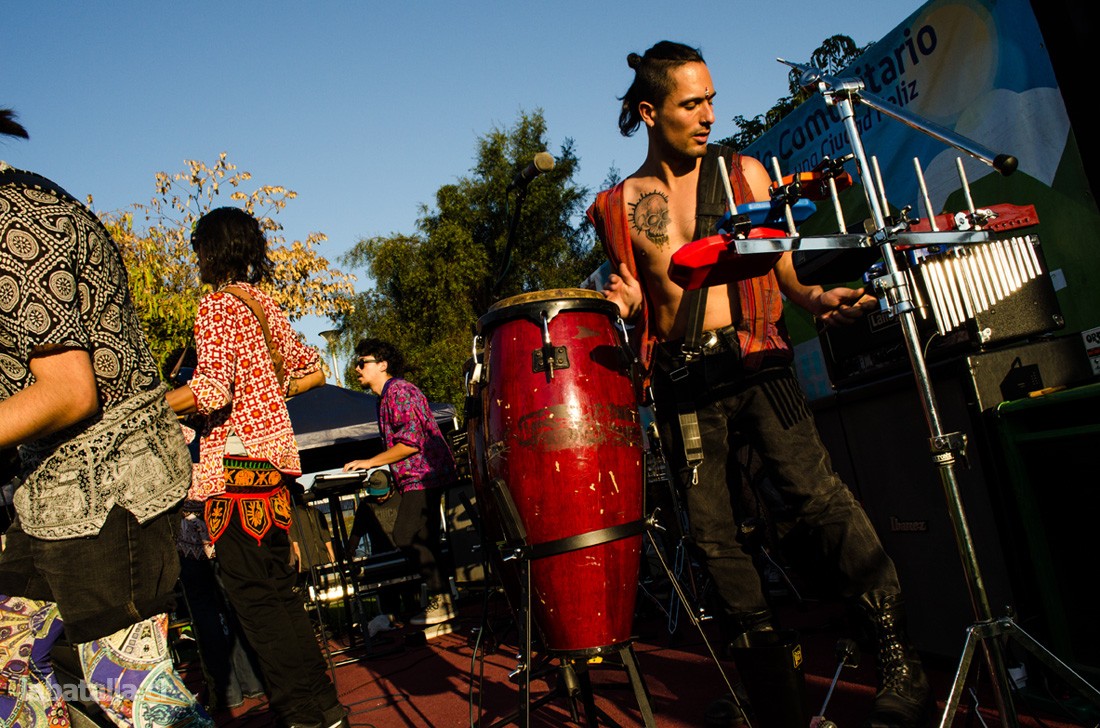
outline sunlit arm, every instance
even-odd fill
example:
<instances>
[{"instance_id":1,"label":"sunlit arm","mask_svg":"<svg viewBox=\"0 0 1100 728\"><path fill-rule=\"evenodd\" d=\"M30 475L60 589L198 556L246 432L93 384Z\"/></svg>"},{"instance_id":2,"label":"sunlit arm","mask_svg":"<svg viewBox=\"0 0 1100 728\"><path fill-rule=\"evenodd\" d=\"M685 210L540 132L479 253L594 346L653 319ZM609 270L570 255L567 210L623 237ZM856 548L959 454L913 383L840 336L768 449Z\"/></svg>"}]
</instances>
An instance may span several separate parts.
<instances>
[{"instance_id":1,"label":"sunlit arm","mask_svg":"<svg viewBox=\"0 0 1100 728\"><path fill-rule=\"evenodd\" d=\"M314 388L324 385L325 381L325 374L319 369L303 376L295 378L290 378L287 383L286 395L289 397L297 395Z\"/></svg>"},{"instance_id":2,"label":"sunlit arm","mask_svg":"<svg viewBox=\"0 0 1100 728\"><path fill-rule=\"evenodd\" d=\"M363 460L355 460L348 463L343 468L344 472L355 470L367 470L399 462L419 452L419 449L403 443L395 443L393 446L376 456Z\"/></svg>"},{"instance_id":3,"label":"sunlit arm","mask_svg":"<svg viewBox=\"0 0 1100 728\"><path fill-rule=\"evenodd\" d=\"M812 314L827 325L831 326L851 324L866 312L877 308L877 301L865 293L863 288L853 289L841 286L825 290L820 285L810 286L802 284L798 279L791 253L787 251L777 262L774 269L781 289L789 299Z\"/></svg>"},{"instance_id":4,"label":"sunlit arm","mask_svg":"<svg viewBox=\"0 0 1100 728\"><path fill-rule=\"evenodd\" d=\"M197 403L193 392L189 386L185 385L169 391L166 395L166 400L168 404L175 413L179 415L193 414L197 412Z\"/></svg>"},{"instance_id":5,"label":"sunlit arm","mask_svg":"<svg viewBox=\"0 0 1100 728\"><path fill-rule=\"evenodd\" d=\"M0 447L9 447L34 440L56 432L94 415L99 411L100 405L92 363L88 353L81 349L65 348L34 355L30 361L30 369L35 379L34 383L0 403Z\"/></svg>"},{"instance_id":6,"label":"sunlit arm","mask_svg":"<svg viewBox=\"0 0 1100 728\"><path fill-rule=\"evenodd\" d=\"M640 282L630 272L626 263L621 263L618 272L611 274L603 290L603 295L619 307L620 317L627 322L634 322L642 311L643 301L643 293Z\"/></svg>"}]
</instances>

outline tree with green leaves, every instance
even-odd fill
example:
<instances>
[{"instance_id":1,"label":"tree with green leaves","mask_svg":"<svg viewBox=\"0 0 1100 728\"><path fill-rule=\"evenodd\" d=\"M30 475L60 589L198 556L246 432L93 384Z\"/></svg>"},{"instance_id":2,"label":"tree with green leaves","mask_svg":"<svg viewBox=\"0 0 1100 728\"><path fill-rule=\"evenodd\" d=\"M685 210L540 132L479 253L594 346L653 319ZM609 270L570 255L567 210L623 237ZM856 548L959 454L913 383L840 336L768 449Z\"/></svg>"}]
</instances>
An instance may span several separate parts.
<instances>
[{"instance_id":1,"label":"tree with green leaves","mask_svg":"<svg viewBox=\"0 0 1100 728\"><path fill-rule=\"evenodd\" d=\"M120 246L129 277L131 295L155 359L160 362L170 352L190 344L197 307L204 289L198 275L197 260L190 246L191 225L207 211L222 204L236 204L256 216L268 237L270 256L275 263L274 280L261 286L277 301L292 321L305 315L337 316L351 309L354 277L333 268L317 249L327 238L323 233L313 232L303 241L286 242L281 224L273 217L297 196L294 191L275 185L259 185L249 191L250 172L238 171L223 152L211 167L200 161L186 160L187 169L173 175L162 172L156 174L156 193L148 204L135 204L126 212L100 214L100 218ZM230 191L224 203L221 193ZM144 223L135 229L135 219Z\"/></svg>"},{"instance_id":2,"label":"tree with green leaves","mask_svg":"<svg viewBox=\"0 0 1100 728\"><path fill-rule=\"evenodd\" d=\"M493 130L478 140L476 162L468 175L437 190L434 208L421 207L416 232L363 239L341 260L347 266L365 268L375 285L359 295L353 311L340 317L343 330L339 349L348 354L361 337L378 337L398 344L412 368L412 378L431 400L461 404L463 400L463 370L471 353L472 331L477 320L495 301L525 292L576 286L603 261L589 226L583 220L583 208L588 191L572 182L579 165L569 138L559 147L554 168L530 183L517 222L509 266L507 258L508 235L516 209L517 195L507 189L516 174L548 147L546 123L541 111L522 113L511 128Z\"/></svg>"},{"instance_id":3,"label":"tree with green leaves","mask_svg":"<svg viewBox=\"0 0 1100 728\"><path fill-rule=\"evenodd\" d=\"M790 113L812 95L813 91L804 89L799 84L799 72L793 69L788 74L789 93L779 98L772 107L763 113L752 117L737 115L732 118L739 129L735 134L718 142L739 151L744 149ZM837 75L871 46L858 46L853 39L845 35L834 35L825 39L819 47L812 52L808 65L819 69L830 75Z\"/></svg>"}]
</instances>

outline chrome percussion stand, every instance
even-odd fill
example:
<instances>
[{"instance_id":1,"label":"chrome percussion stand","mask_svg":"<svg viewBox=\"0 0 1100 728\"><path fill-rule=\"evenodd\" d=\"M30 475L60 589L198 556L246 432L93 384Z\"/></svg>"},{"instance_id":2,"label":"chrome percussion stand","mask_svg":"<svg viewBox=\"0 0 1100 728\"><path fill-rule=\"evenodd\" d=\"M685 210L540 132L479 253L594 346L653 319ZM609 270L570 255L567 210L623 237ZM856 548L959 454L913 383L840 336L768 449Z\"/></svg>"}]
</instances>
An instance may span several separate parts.
<instances>
[{"instance_id":1,"label":"chrome percussion stand","mask_svg":"<svg viewBox=\"0 0 1100 728\"><path fill-rule=\"evenodd\" d=\"M894 255L894 243L912 246L973 243L989 239L987 233L906 233L910 222L903 213L899 221L887 223L881 179L876 186L854 116L854 104L861 103L978 159L1007 176L1016 169L1017 159L1005 154L995 154L981 146L950 131L934 125L867 92L859 79L840 79L828 76L818 69L776 59L801 73L800 85L819 91L827 104L837 109L847 132L874 226L867 242L880 248L888 273L875 281L875 288L885 294L881 304L899 317L928 429L930 453L942 483L976 621L968 629L963 651L939 727L949 727L956 713L975 651L979 645L992 677L995 700L1003 725L1019 726L1003 649L1007 640L1016 642L1096 705L1100 705L1100 692L1023 630L1008 616L997 618L993 616L954 471L956 460L965 454L966 436L959 432L944 432L922 350L908 283ZM957 235L953 241L943 236Z\"/></svg>"}]
</instances>

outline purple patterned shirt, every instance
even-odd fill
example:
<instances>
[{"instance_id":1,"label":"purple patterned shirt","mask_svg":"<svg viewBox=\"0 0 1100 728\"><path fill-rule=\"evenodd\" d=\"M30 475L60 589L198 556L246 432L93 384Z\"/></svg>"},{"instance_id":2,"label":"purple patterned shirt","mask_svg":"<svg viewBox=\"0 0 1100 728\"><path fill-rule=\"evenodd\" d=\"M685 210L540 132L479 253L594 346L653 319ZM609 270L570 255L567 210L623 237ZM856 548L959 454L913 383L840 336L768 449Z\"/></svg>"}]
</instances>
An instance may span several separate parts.
<instances>
[{"instance_id":1,"label":"purple patterned shirt","mask_svg":"<svg viewBox=\"0 0 1100 728\"><path fill-rule=\"evenodd\" d=\"M379 425L385 448L389 449L399 442L417 449L417 453L389 465L399 491L422 490L450 485L455 479L455 465L453 456L433 416L426 397L415 385L403 379L390 378L383 387L379 404Z\"/></svg>"}]
</instances>

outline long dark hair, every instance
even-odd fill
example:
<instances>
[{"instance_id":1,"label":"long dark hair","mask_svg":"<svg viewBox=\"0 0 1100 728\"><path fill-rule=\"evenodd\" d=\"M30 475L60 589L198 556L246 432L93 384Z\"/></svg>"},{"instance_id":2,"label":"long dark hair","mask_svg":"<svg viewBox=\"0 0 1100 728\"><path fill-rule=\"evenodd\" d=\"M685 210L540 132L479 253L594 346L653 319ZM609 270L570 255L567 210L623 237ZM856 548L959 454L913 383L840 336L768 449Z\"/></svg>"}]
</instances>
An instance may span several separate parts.
<instances>
[{"instance_id":1,"label":"long dark hair","mask_svg":"<svg viewBox=\"0 0 1100 728\"><path fill-rule=\"evenodd\" d=\"M22 125L15 121L16 115L12 109L4 108L0 108L0 134L19 137L29 139L28 133Z\"/></svg>"},{"instance_id":2,"label":"long dark hair","mask_svg":"<svg viewBox=\"0 0 1100 728\"><path fill-rule=\"evenodd\" d=\"M221 207L208 212L198 220L191 236L191 247L198 253L201 249L204 262L203 271L205 282L217 285L235 281L241 281L253 284L270 279L274 269L274 264L267 255L266 239L258 221L246 211L232 207Z\"/></svg>"},{"instance_id":3,"label":"long dark hair","mask_svg":"<svg viewBox=\"0 0 1100 728\"><path fill-rule=\"evenodd\" d=\"M705 62L699 50L680 43L668 41L662 41L649 48L642 57L635 53L630 53L627 58L628 65L635 71L635 78L625 95L621 97L622 105L619 121L620 132L624 136L632 136L642 122L638 105L645 100L655 105L660 105L672 90L671 71L675 68L686 63Z\"/></svg>"}]
</instances>

